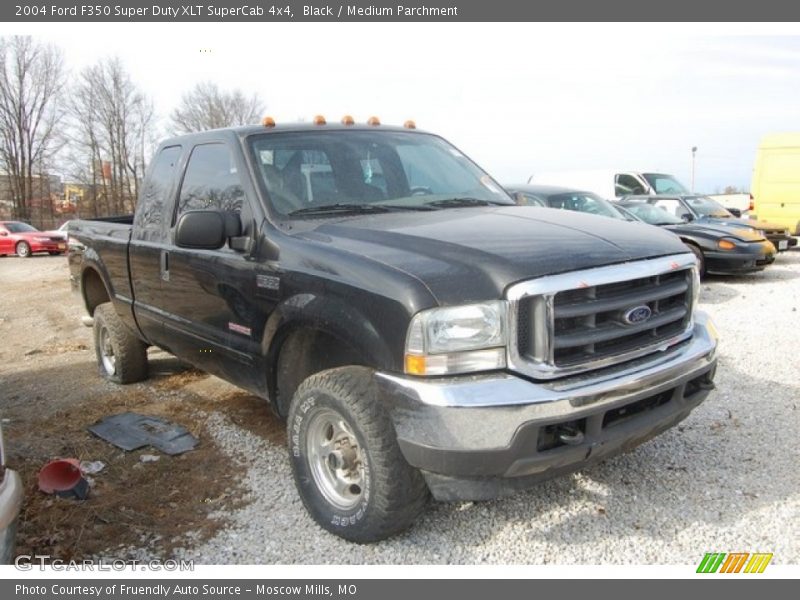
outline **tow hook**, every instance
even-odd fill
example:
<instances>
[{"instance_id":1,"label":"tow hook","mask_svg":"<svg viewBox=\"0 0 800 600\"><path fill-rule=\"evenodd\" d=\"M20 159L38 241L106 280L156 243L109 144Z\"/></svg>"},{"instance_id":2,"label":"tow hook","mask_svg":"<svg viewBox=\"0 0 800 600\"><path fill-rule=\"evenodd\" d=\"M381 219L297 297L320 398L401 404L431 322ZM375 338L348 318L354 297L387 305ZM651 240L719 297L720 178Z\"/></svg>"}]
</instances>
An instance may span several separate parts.
<instances>
[{"instance_id":1,"label":"tow hook","mask_svg":"<svg viewBox=\"0 0 800 600\"><path fill-rule=\"evenodd\" d=\"M703 390L712 390L716 387L713 381L703 380L702 380L698 382L698 387Z\"/></svg>"},{"instance_id":2,"label":"tow hook","mask_svg":"<svg viewBox=\"0 0 800 600\"><path fill-rule=\"evenodd\" d=\"M568 425L562 425L557 429L556 434L559 440L566 445L576 446L581 444L584 439L584 433L575 427Z\"/></svg>"},{"instance_id":3,"label":"tow hook","mask_svg":"<svg viewBox=\"0 0 800 600\"><path fill-rule=\"evenodd\" d=\"M709 372L703 378L698 381L698 387L703 390L711 390L715 389L714 376L715 376L716 366Z\"/></svg>"}]
</instances>

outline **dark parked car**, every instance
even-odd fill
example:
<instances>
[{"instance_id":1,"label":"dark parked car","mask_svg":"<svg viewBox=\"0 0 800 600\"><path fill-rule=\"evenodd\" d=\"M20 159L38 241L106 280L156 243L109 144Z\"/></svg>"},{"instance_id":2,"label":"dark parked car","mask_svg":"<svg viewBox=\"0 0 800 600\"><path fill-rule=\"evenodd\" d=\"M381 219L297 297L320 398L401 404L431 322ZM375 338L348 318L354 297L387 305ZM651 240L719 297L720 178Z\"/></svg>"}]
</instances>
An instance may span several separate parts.
<instances>
[{"instance_id":1,"label":"dark parked car","mask_svg":"<svg viewBox=\"0 0 800 600\"><path fill-rule=\"evenodd\" d=\"M69 231L86 249L70 246L71 277L93 322L97 362L102 376L121 384L147 378L149 345L158 346L271 402L276 413L287 420L289 459L302 503L321 527L360 543L383 539L412 525L431 494L439 500L484 500L525 488L639 445L685 419L712 389L716 366L716 334L710 320L696 307L699 290L695 257L675 235L652 227L566 211L517 206L492 178L444 139L412 128L383 127L378 123L329 125L319 117L314 124L274 125L217 130L173 138L162 143L142 184L135 215L113 221L77 220Z\"/></svg>"},{"instance_id":2,"label":"dark parked car","mask_svg":"<svg viewBox=\"0 0 800 600\"><path fill-rule=\"evenodd\" d=\"M698 196L661 195L657 196L628 196L622 200L646 202L661 208L684 221L696 221L702 224L712 224L725 227L729 230L734 228L761 232L775 247L779 253L797 245L797 239L791 236L789 230L784 226L763 221L737 218L734 214L713 199L705 196Z\"/></svg>"},{"instance_id":3,"label":"dark parked car","mask_svg":"<svg viewBox=\"0 0 800 600\"><path fill-rule=\"evenodd\" d=\"M663 227L678 235L697 257L701 275L705 273L741 273L761 270L774 261L776 252L774 245L758 232L750 229L722 226L710 221L699 220L687 222L671 214L662 208L646 201L627 201L619 202L621 207L646 223Z\"/></svg>"},{"instance_id":4,"label":"dark parked car","mask_svg":"<svg viewBox=\"0 0 800 600\"><path fill-rule=\"evenodd\" d=\"M563 187L528 184L516 184L505 186L518 205L529 206L537 206L570 210L631 221L638 220L621 210L614 204L592 192L575 190Z\"/></svg>"}]
</instances>

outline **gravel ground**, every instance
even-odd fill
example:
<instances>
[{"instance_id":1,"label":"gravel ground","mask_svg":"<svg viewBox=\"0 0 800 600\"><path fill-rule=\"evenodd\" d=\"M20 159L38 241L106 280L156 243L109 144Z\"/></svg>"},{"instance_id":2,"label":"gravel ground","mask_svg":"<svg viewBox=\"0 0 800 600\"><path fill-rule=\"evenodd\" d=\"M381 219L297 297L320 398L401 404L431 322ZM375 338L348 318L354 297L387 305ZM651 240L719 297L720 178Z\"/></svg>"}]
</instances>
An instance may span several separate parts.
<instances>
[{"instance_id":1,"label":"gravel ground","mask_svg":"<svg viewBox=\"0 0 800 600\"><path fill-rule=\"evenodd\" d=\"M703 285L700 305L714 317L722 336L716 391L682 424L634 451L572 476L557 479L510 498L486 503L432 504L417 525L401 537L369 546L352 545L320 530L306 514L292 484L285 450L230 424L221 413L209 423L217 444L247 466L252 503L232 515L234 524L201 546L185 551L184 556L205 563L445 563L582 563L586 564L619 563L695 564L706 551L744 550L775 553L774 563L800 563L800 452L795 438L800 422L798 361L794 355L800 303L800 251L781 255L769 270L745 277L710 277Z\"/></svg>"},{"instance_id":2,"label":"gravel ground","mask_svg":"<svg viewBox=\"0 0 800 600\"><path fill-rule=\"evenodd\" d=\"M307 515L294 488L285 449L285 437L276 422L258 426L221 400L235 394L231 386L209 376L192 377L172 393L197 403L204 420L204 431L245 475L238 508L222 511L227 524L206 540L193 542L193 531L183 532L187 543L171 552L178 557L194 559L199 563L360 564L462 563L595 564L622 563L695 564L706 551L774 552L774 563L800 563L800 453L795 437L800 424L798 363L794 348L800 303L800 250L784 254L767 271L744 277L710 277L703 285L700 305L714 317L722 337L716 390L683 424L631 452L571 476L562 477L507 499L485 503L431 504L417 525L403 535L381 543L365 546L347 543L319 529ZM28 368L44 368L52 363L86 365L91 351L49 355L38 354L18 359ZM66 277L62 259L39 258L41 272L50 277ZM23 369L14 362L25 348L4 352L0 375ZM79 312L71 307L44 311L45 320L62 323ZM87 338L88 330L70 324L58 338ZM144 557L158 555L151 547L127 548L126 555ZM86 380L74 382L80 386L92 385L94 369L80 368ZM130 387L145 395L158 385L147 382ZM15 312L6 304L8 317L6 339L11 336ZM107 557L120 558L120 549L109 539ZM26 307L25 327L36 327L30 319L35 307ZM0 266L3 275L13 259L4 259ZM50 297L42 291L42 303ZM272 419L264 409L263 419Z\"/></svg>"}]
</instances>

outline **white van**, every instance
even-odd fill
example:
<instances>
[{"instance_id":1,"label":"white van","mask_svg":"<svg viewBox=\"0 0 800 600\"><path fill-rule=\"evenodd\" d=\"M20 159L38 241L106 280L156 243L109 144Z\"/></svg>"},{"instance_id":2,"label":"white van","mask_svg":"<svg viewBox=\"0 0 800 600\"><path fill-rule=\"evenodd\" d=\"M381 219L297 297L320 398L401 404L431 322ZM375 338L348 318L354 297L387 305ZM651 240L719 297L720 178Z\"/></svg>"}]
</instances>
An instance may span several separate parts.
<instances>
[{"instance_id":1,"label":"white van","mask_svg":"<svg viewBox=\"0 0 800 600\"><path fill-rule=\"evenodd\" d=\"M690 191L673 176L669 174L652 171L643 172L614 170L565 171L535 173L529 178L528 183L548 185L554 185L593 192L609 200L614 200L630 195L646 195L667 194L690 195Z\"/></svg>"}]
</instances>

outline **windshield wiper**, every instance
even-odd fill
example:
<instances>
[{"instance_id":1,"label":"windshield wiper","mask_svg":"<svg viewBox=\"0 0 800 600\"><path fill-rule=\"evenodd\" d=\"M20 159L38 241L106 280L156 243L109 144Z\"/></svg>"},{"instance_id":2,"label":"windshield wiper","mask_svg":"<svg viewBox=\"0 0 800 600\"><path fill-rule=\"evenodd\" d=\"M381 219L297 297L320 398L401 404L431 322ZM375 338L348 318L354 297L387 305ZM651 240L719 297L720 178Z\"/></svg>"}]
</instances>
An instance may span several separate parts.
<instances>
[{"instance_id":1,"label":"windshield wiper","mask_svg":"<svg viewBox=\"0 0 800 600\"><path fill-rule=\"evenodd\" d=\"M427 206L432 206L442 208L453 208L479 206L504 205L513 206L509 204L469 197L455 197L439 200L432 201L424 203Z\"/></svg>"},{"instance_id":2,"label":"windshield wiper","mask_svg":"<svg viewBox=\"0 0 800 600\"><path fill-rule=\"evenodd\" d=\"M372 204L342 203L329 204L316 206L312 206L295 210L288 213L290 216L303 215L346 213L359 214L382 213L390 212L393 208Z\"/></svg>"}]
</instances>

